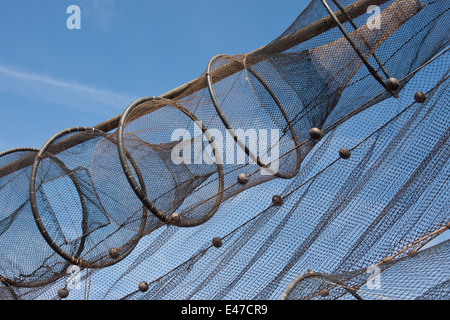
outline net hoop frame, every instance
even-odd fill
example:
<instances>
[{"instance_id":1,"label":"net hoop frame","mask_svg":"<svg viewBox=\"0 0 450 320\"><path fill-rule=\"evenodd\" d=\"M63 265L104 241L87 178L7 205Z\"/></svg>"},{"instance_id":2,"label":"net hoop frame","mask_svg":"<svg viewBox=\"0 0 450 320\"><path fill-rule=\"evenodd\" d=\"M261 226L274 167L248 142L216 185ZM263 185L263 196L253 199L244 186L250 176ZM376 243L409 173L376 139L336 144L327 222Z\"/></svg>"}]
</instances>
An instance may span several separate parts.
<instances>
[{"instance_id":1,"label":"net hoop frame","mask_svg":"<svg viewBox=\"0 0 450 320\"><path fill-rule=\"evenodd\" d=\"M206 76L207 85L210 96L216 111L223 124L231 135L238 146L254 161L262 168L278 178L286 179L290 179L296 176L300 168L301 162L301 151L299 145L298 138L294 130L290 120L284 108L279 100L267 84L252 68L241 61L235 60L232 56L224 54L220 54L211 58L207 65ZM297 161L295 169L292 172L285 174L272 170L268 165L263 163L258 156L254 155L245 144L245 143L241 141L230 124L223 111L217 99L213 85L212 77L212 67L214 62L219 58L224 58L228 59L232 62L242 63L243 69L251 73L260 83L269 94L278 107L286 122L292 135L295 146L293 149L295 149L297 154Z\"/></svg>"},{"instance_id":2,"label":"net hoop frame","mask_svg":"<svg viewBox=\"0 0 450 320\"><path fill-rule=\"evenodd\" d=\"M364 300L356 293L357 289L352 289L350 288L343 282L330 275L324 273L318 272L305 272L307 273L301 275L297 277L289 284L285 290L282 295L281 300L288 300L290 294L298 283L308 278L315 277L320 277L324 278L329 281L334 283L339 286L342 287L356 299L359 300Z\"/></svg>"},{"instance_id":3,"label":"net hoop frame","mask_svg":"<svg viewBox=\"0 0 450 320\"><path fill-rule=\"evenodd\" d=\"M0 158L4 156L8 155L12 153L19 152L39 152L39 149L35 148L27 147L21 147L19 148L15 148L4 151L0 153Z\"/></svg>"},{"instance_id":4,"label":"net hoop frame","mask_svg":"<svg viewBox=\"0 0 450 320\"><path fill-rule=\"evenodd\" d=\"M122 167L128 181L131 187L137 196L148 210L159 219L166 224L171 224L180 227L194 227L202 224L211 219L218 209L222 201L224 189L224 177L223 168L216 145L204 124L192 113L178 103L172 100L160 97L151 96L138 99L128 106L122 115L117 130L117 136L119 156ZM217 168L218 180L218 191L216 194L216 200L210 211L206 215L200 219L188 221L184 221L182 217L179 219L174 219L162 212L149 200L145 191L140 188L132 174L127 162L126 151L124 141L124 130L131 112L142 103L150 102L151 101L161 101L183 113L200 126L203 134L207 139L213 151Z\"/></svg>"},{"instance_id":5,"label":"net hoop frame","mask_svg":"<svg viewBox=\"0 0 450 320\"><path fill-rule=\"evenodd\" d=\"M56 244L49 234L41 219L36 199L36 177L39 166L44 154L57 139L64 135L76 132L92 132L100 135L104 138L109 140L106 133L98 129L87 127L73 127L61 131L49 139L39 151L34 161L30 177L30 201L34 219L37 226L41 234L50 247L58 254L70 263L84 268L102 268L110 266L124 259L132 251L144 234L147 217L147 213L144 206L143 213L139 230L136 236L130 239L125 245L132 243L125 251L121 252L119 256L112 259L101 262L92 262L79 258L84 248L84 244L87 235L86 231L87 223L87 209L84 197L78 183L71 173L68 174L71 179L74 183L77 189L82 207L83 213L83 233L78 251L75 256L73 256L64 251L60 246ZM55 162L65 165L60 160ZM58 159L52 156L52 160ZM66 167L66 172L70 170Z\"/></svg>"},{"instance_id":6,"label":"net hoop frame","mask_svg":"<svg viewBox=\"0 0 450 320\"><path fill-rule=\"evenodd\" d=\"M50 277L43 280L32 281L28 282L23 281L19 281L8 278L0 274L0 281L5 285L13 292L13 288L10 286L21 288L36 288L44 286L49 284L61 278L66 274L65 271L70 265L68 261L63 268L64 272L58 273ZM17 148L10 149L0 153L0 158L11 154L17 152L33 152L37 155L40 149L28 147L21 147Z\"/></svg>"}]
</instances>

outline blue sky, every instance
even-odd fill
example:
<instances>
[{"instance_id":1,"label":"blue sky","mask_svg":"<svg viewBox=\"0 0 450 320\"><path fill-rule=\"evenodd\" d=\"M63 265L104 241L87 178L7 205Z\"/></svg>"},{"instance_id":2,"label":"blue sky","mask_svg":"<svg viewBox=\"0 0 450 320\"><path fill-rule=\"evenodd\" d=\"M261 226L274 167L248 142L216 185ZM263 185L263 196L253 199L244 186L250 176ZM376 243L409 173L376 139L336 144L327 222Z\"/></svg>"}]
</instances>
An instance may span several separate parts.
<instances>
[{"instance_id":1,"label":"blue sky","mask_svg":"<svg viewBox=\"0 0 450 320\"><path fill-rule=\"evenodd\" d=\"M199 76L205 69L210 58L219 53L232 54L247 53L265 45L285 31L308 4L310 0L240 0L218 1L196 0L187 1L117 0L10 0L1 2L0 13L0 108L1 112L0 151L18 147L31 147L40 148L51 136L64 129L75 126L93 126L121 113L135 99L147 96L158 96ZM66 26L66 21L69 17L65 10L71 5L78 5L81 10L81 30L69 30ZM444 235L433 243L446 239L449 235Z\"/></svg>"},{"instance_id":2,"label":"blue sky","mask_svg":"<svg viewBox=\"0 0 450 320\"><path fill-rule=\"evenodd\" d=\"M205 69L209 59L216 54L237 54L250 52L268 43L282 33L295 19L310 1L290 0L275 1L261 0L231 0L226 2L201 0L185 1L176 0L164 1L135 0L131 1L109 0L48 0L42 1L16 0L2 2L0 13L0 104L2 123L0 134L0 151L20 147L31 147L40 148L51 136L64 129L74 126L93 126L119 114L134 100L146 96L158 96L199 76ZM69 5L78 5L81 10L81 30L68 30L66 23L70 15L66 12Z\"/></svg>"}]
</instances>

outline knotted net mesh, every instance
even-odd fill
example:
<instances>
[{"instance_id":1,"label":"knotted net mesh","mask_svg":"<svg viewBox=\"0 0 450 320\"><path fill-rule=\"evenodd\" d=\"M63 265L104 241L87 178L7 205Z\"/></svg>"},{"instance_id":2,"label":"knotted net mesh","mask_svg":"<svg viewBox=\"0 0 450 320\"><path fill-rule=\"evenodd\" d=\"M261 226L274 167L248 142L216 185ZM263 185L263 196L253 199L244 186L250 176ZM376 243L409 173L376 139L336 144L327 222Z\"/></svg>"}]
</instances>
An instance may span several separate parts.
<instances>
[{"instance_id":1,"label":"knotted net mesh","mask_svg":"<svg viewBox=\"0 0 450 320\"><path fill-rule=\"evenodd\" d=\"M424 247L431 238L449 228L449 52L449 1L383 0L336 1L313 0L295 22L278 38L266 46L247 54L214 56L197 79L162 96L141 98L129 105L121 115L94 128L71 128L54 135L40 150L16 149L0 154L0 248L1 299L243 299L449 299L448 241L433 247ZM377 20L368 19L367 8L373 4L380 12ZM369 268L376 266L379 278L370 277Z\"/></svg>"}]
</instances>

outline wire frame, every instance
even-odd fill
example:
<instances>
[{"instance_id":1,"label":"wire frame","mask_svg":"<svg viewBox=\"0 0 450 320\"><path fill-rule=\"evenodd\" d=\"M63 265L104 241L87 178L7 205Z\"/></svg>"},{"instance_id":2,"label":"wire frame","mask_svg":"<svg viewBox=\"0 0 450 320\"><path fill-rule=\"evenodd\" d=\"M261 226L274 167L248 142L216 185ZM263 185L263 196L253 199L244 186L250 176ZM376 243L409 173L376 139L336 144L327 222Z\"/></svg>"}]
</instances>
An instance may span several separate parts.
<instances>
[{"instance_id":1,"label":"wire frame","mask_svg":"<svg viewBox=\"0 0 450 320\"><path fill-rule=\"evenodd\" d=\"M209 93L213 104L221 121L231 135L238 146L256 163L264 170L270 174L282 179L291 179L298 173L300 166L302 157L298 139L288 115L281 102L269 86L259 74L253 70L251 66L246 64L246 56L240 59L236 57L221 54L211 58L208 64L206 74L206 79ZM288 134L293 143L289 143L288 149L296 151L292 152L296 158L293 165L288 166L287 172L283 172L278 170L273 170L269 163L265 163L261 158L263 155L253 153L243 140L243 138L238 135L230 122L224 112L219 101L214 84L215 80L213 76L214 64L220 60L219 65L228 64L243 64L242 71L237 73L238 78L244 77L244 83L248 84L248 94L254 96L255 100L259 100L262 109L260 113L255 114L248 112L244 108L243 111L249 113L251 117L268 115L268 118L261 117L260 121L269 125L269 118L273 119L275 117L281 118L286 122L279 126L284 131L288 131ZM279 110L275 111L271 110L271 104L275 104ZM225 90L229 90L228 86L219 86L220 87L225 87ZM280 140L275 147L279 147ZM262 97L268 94L268 97Z\"/></svg>"},{"instance_id":2,"label":"wire frame","mask_svg":"<svg viewBox=\"0 0 450 320\"><path fill-rule=\"evenodd\" d=\"M117 148L107 148L103 146L115 146L115 142L103 132L94 128L80 127L75 127L61 131L48 140L40 150L33 164L30 179L30 202L35 222L40 232L50 247L58 254L72 264L87 268L98 268L112 265L122 260L131 252L144 234L147 216L147 210L142 207L126 217L129 223L138 223L140 227L137 232L124 227L125 223L117 224L111 217L115 210L126 212L126 208L115 207L107 210L103 204L103 200L105 196L102 185L95 178L90 170L96 160L95 153L102 153L106 150L115 150L107 156L113 162L117 156ZM121 187L118 173L111 170L102 182L114 185L117 193L126 192ZM75 143L79 138L84 142L69 151L65 151L65 145Z\"/></svg>"},{"instance_id":3,"label":"wire frame","mask_svg":"<svg viewBox=\"0 0 450 320\"><path fill-rule=\"evenodd\" d=\"M297 286L301 286L303 282L309 279L317 279L323 286L322 290L316 289L314 296L327 296L329 290L326 286L330 287L329 284L339 286L344 289L357 300L363 300L357 292L359 289L350 287L344 282L336 277L324 273L316 272L308 272L301 275L294 279L288 286L283 293L281 300L288 300L291 293Z\"/></svg>"},{"instance_id":4,"label":"wire frame","mask_svg":"<svg viewBox=\"0 0 450 320\"><path fill-rule=\"evenodd\" d=\"M0 213L0 244L2 251L0 262L3 274L0 274L0 281L8 287L12 286L20 288L36 288L52 283L63 276L69 264L46 245L36 227L32 218L27 187L30 175L31 169L28 165L19 171L6 170L0 179L0 202L2 209ZM0 153L0 170L8 164L20 161L24 158L34 158L40 150L33 148L16 148ZM28 237L22 237L25 229ZM20 250L16 249L20 244Z\"/></svg>"},{"instance_id":5,"label":"wire frame","mask_svg":"<svg viewBox=\"0 0 450 320\"><path fill-rule=\"evenodd\" d=\"M204 223L210 219L218 209L222 201L224 185L222 161L213 138L206 127L193 113L174 101L157 97L146 97L133 102L122 115L117 132L118 145L121 165L127 179L137 196L151 213L164 223L168 223L181 227L193 227ZM160 124L167 119L168 123L162 131L171 132L179 126L183 127L196 126L203 137L197 136L190 140L179 142L182 143L194 144L198 141L202 142L204 138L211 149L213 168L208 167L191 165L190 161L186 164L176 165L176 169L170 170L173 166L172 152L176 146L173 141L169 141L167 136L160 132L153 136L153 126L164 127ZM146 166L147 168L140 171L147 174L146 185L155 183L155 188L147 188L147 193L139 186L128 164L127 151L137 162L137 166ZM154 204L157 200L160 206L168 206L163 209ZM198 196L203 200L190 202ZM169 112L163 117L158 117L162 112ZM192 191L191 200L187 195ZM158 190L158 195L151 195ZM211 184L215 185L215 188L211 188ZM176 212L177 208L183 212ZM208 185L207 189L201 186ZM181 209L184 205L185 209Z\"/></svg>"}]
</instances>

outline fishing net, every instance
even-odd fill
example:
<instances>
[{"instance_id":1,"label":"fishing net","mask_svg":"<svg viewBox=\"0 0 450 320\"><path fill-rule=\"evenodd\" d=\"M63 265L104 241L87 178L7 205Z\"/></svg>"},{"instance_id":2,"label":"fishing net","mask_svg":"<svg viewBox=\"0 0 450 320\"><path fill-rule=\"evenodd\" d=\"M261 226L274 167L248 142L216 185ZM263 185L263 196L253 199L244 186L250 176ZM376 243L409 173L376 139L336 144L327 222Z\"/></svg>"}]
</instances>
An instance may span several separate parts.
<instances>
[{"instance_id":1,"label":"fishing net","mask_svg":"<svg viewBox=\"0 0 450 320\"><path fill-rule=\"evenodd\" d=\"M298 277L288 286L283 295L283 300L335 300L339 299L376 300L448 300L448 295L450 291L448 269L449 260L448 256L450 241L448 240L435 246L419 252L413 248L404 257L384 262L382 264L347 273L335 275L329 275L310 271Z\"/></svg>"},{"instance_id":2,"label":"fishing net","mask_svg":"<svg viewBox=\"0 0 450 320\"><path fill-rule=\"evenodd\" d=\"M122 259L131 252L143 234L147 216L147 211L137 199L123 192L118 186L126 182L124 174L117 179L110 176L114 171L109 171L108 162L119 163L117 145L101 131L85 128L73 128L61 132L49 140L39 151L33 164L30 176L30 200L33 213L38 229L51 247L61 256L73 264L89 268L105 267ZM69 148L64 144L73 143L74 137L84 142ZM116 183L114 191L110 188L109 183ZM116 205L120 201L122 205Z\"/></svg>"},{"instance_id":3,"label":"fishing net","mask_svg":"<svg viewBox=\"0 0 450 320\"><path fill-rule=\"evenodd\" d=\"M5 152L0 158L0 200L2 205L0 239L2 254L0 298L7 299L218 299L449 299L448 241L432 247L424 247L436 234L448 233L449 211L449 52L449 2L444 0L358 0L314 0L282 35L264 47L247 54L213 56L198 78L159 97L145 97L130 104L122 114L92 128L70 128L55 135L39 150ZM367 15L369 11L380 11L376 17ZM372 278L373 266L378 274Z\"/></svg>"},{"instance_id":4,"label":"fishing net","mask_svg":"<svg viewBox=\"0 0 450 320\"><path fill-rule=\"evenodd\" d=\"M38 287L50 283L65 274L65 268L69 267L67 262L56 254L46 243L36 227L32 217L28 188L31 170L30 166L20 170L8 172L8 175L0 179L1 200L0 235L2 249L0 254L1 258L0 274L3 282L9 285L28 287ZM8 151L0 154L0 162L2 166L30 156L35 157L39 151L29 148L21 148Z\"/></svg>"}]
</instances>

